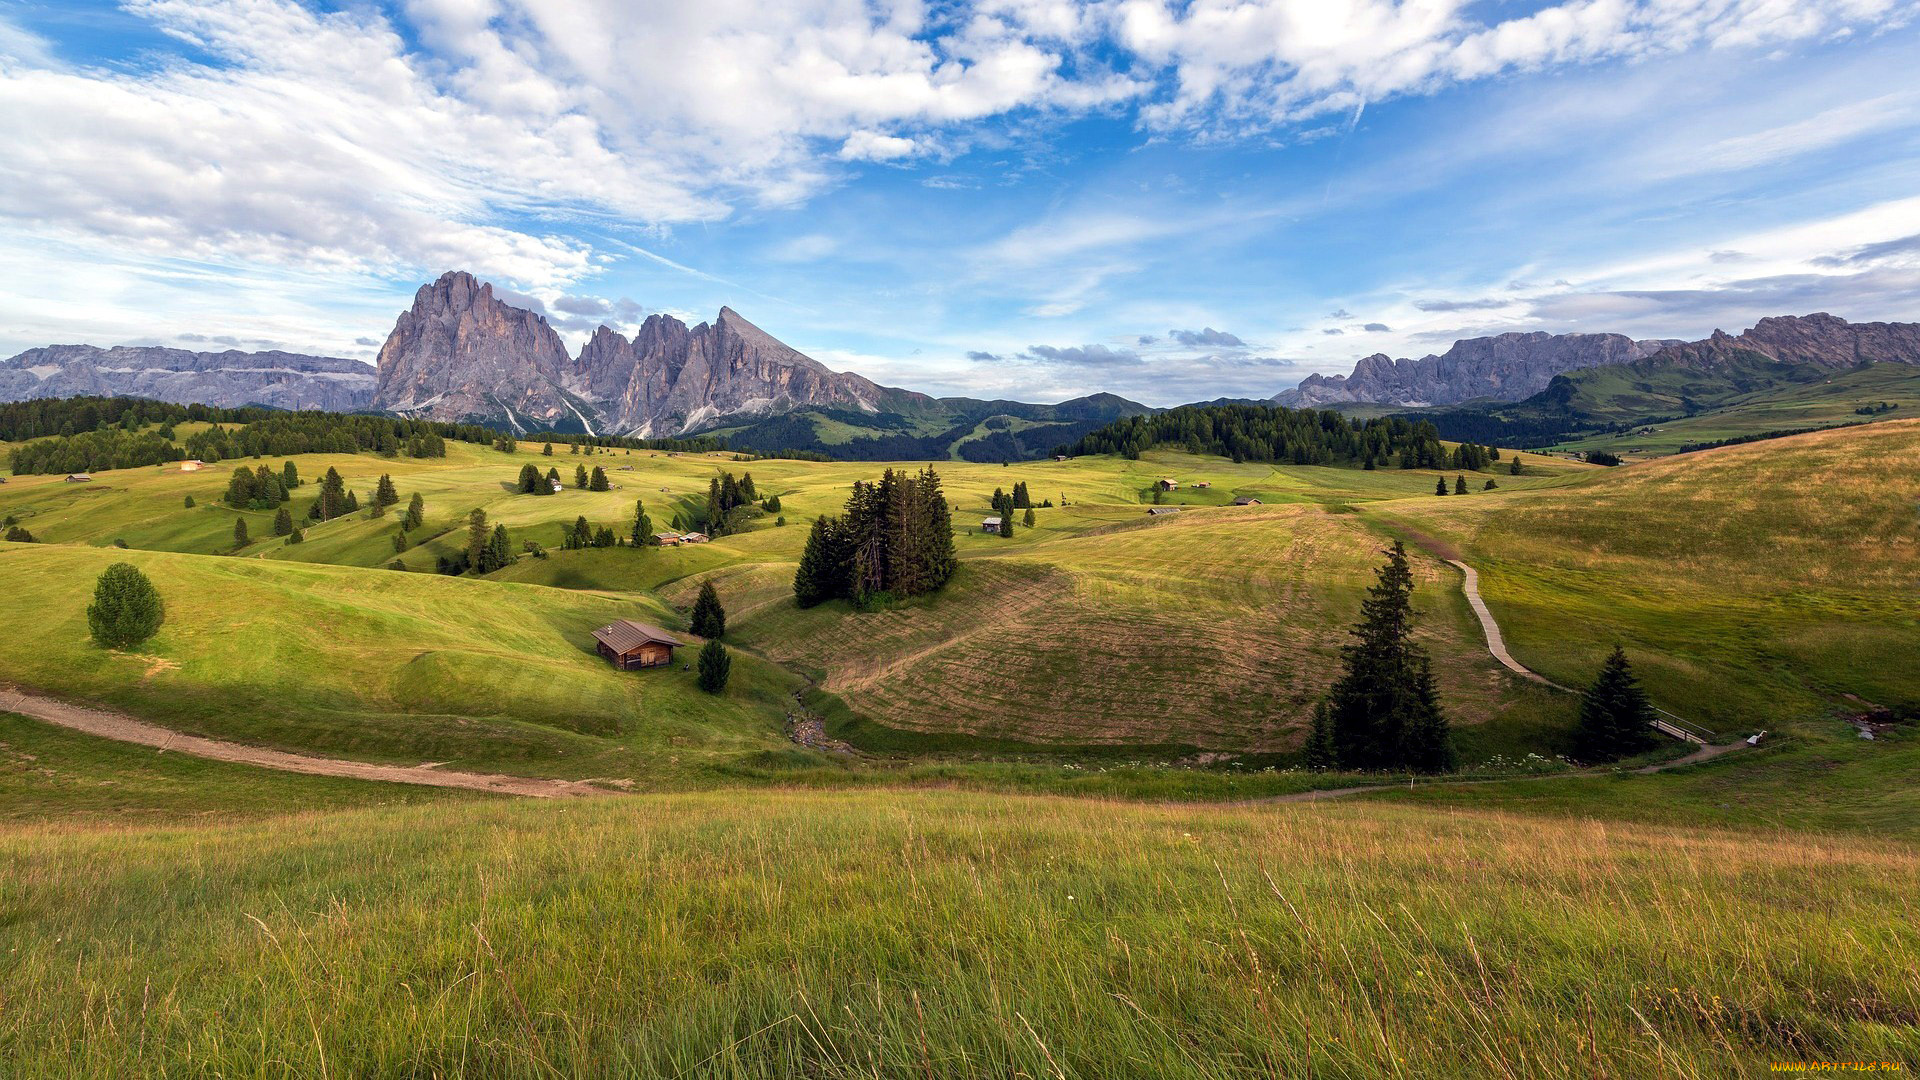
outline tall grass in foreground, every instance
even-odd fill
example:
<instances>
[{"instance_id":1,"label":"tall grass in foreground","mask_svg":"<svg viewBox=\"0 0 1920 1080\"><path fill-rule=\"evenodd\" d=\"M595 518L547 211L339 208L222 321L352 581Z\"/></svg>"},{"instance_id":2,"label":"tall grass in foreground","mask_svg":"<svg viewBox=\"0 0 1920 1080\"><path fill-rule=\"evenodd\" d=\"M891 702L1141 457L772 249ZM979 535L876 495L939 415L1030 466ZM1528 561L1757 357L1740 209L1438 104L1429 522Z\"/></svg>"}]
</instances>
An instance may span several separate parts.
<instances>
[{"instance_id":1,"label":"tall grass in foreground","mask_svg":"<svg viewBox=\"0 0 1920 1080\"><path fill-rule=\"evenodd\" d=\"M1865 840L1720 834L1365 806L1193 809L940 793L654 795L579 804L472 803L140 830L19 826L0 832L0 1055L7 1076L1133 1076L1716 1076L1761 1073L1772 1058L1920 1061L1920 852Z\"/></svg>"}]
</instances>

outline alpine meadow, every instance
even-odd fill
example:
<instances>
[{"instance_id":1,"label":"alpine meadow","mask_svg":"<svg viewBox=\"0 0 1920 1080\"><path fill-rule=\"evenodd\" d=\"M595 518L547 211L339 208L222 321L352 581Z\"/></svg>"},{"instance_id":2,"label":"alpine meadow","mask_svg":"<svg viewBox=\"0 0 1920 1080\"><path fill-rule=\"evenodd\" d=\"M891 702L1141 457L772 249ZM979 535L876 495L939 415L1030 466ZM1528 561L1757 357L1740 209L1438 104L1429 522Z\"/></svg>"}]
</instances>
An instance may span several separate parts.
<instances>
[{"instance_id":1,"label":"alpine meadow","mask_svg":"<svg viewBox=\"0 0 1920 1080\"><path fill-rule=\"evenodd\" d=\"M1669 1078L1907 1072L1920 1067L1920 125L1920 24L1898 3L1411 4L1390 0L672 3L89 2L0 6L0 267L0 908L0 1078L333 1078Z\"/></svg>"}]
</instances>

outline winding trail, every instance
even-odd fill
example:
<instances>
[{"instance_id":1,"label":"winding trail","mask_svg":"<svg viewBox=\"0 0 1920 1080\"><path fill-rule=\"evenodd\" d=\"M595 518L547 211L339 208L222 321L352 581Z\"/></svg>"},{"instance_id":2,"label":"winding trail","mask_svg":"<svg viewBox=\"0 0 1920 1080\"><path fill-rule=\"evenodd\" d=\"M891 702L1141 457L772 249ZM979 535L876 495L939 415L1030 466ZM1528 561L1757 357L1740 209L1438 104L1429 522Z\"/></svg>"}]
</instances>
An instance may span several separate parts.
<instances>
[{"instance_id":1,"label":"winding trail","mask_svg":"<svg viewBox=\"0 0 1920 1080\"><path fill-rule=\"evenodd\" d=\"M578 797L612 793L589 782L439 770L433 765L399 766L308 756L179 733L120 713L80 706L7 686L0 686L0 709L95 736L215 760L252 765L275 770L313 775L471 790L535 798Z\"/></svg>"},{"instance_id":2,"label":"winding trail","mask_svg":"<svg viewBox=\"0 0 1920 1080\"><path fill-rule=\"evenodd\" d=\"M1447 558L1448 563L1461 571L1464 575L1463 590L1470 606L1481 624L1490 653L1506 668L1532 681L1570 693L1575 691L1552 681L1518 663L1508 651L1499 627L1479 592L1477 570L1459 559Z\"/></svg>"}]
</instances>

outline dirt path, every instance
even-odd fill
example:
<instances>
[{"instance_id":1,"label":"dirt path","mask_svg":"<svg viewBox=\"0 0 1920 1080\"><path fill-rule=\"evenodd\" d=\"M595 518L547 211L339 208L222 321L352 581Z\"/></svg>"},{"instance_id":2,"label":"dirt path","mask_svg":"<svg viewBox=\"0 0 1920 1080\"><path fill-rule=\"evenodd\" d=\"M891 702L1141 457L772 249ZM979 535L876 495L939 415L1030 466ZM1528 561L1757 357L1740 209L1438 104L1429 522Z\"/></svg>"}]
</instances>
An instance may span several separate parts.
<instances>
[{"instance_id":1,"label":"dirt path","mask_svg":"<svg viewBox=\"0 0 1920 1080\"><path fill-rule=\"evenodd\" d=\"M1319 801L1370 792L1410 788L1407 783L1381 783L1302 792L1249 801L1241 805ZM1744 740L1727 744L1702 746L1682 757L1641 767L1633 771L1640 775L1654 774L1703 762L1744 746ZM1442 786L1474 786L1556 780L1609 774L1592 770L1575 771L1531 776L1459 781L1434 780L1421 786L1427 787Z\"/></svg>"},{"instance_id":2,"label":"dirt path","mask_svg":"<svg viewBox=\"0 0 1920 1080\"><path fill-rule=\"evenodd\" d=\"M1518 663L1508 651L1499 627L1479 593L1477 570L1457 558L1447 558L1447 562L1462 572L1464 576L1463 590L1471 608L1481 624L1490 653L1508 669L1530 680L1571 693L1575 691L1551 681Z\"/></svg>"},{"instance_id":3,"label":"dirt path","mask_svg":"<svg viewBox=\"0 0 1920 1080\"><path fill-rule=\"evenodd\" d=\"M89 708L30 693L11 686L0 686L0 709L96 736L205 758L303 774L473 790L538 798L569 797L609 794L588 782L438 770L433 765L395 766L307 756L179 733L120 713Z\"/></svg>"}]
</instances>

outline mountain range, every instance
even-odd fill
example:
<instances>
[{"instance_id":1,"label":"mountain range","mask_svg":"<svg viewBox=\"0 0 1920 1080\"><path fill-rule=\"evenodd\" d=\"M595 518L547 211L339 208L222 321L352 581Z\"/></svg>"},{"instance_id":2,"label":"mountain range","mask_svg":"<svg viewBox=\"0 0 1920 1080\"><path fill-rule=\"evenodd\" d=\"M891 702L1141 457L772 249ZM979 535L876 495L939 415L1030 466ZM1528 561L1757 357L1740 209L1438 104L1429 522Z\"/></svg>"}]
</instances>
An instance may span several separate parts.
<instances>
[{"instance_id":1,"label":"mountain range","mask_svg":"<svg viewBox=\"0 0 1920 1080\"><path fill-rule=\"evenodd\" d=\"M1313 375L1271 399L1278 404L1302 408L1356 402L1412 407L1458 404L1478 400L1519 402L1547 390L1557 376L1574 371L1614 365L1708 369L1739 363L1810 365L1837 368L1872 362L1920 363L1920 323L1853 323L1825 312L1803 316L1768 317L1736 337L1717 329L1709 338L1694 342L1670 339L1635 340L1612 333L1580 334L1513 333L1456 341L1446 353L1408 360L1377 354L1359 360L1350 376Z\"/></svg>"},{"instance_id":2,"label":"mountain range","mask_svg":"<svg viewBox=\"0 0 1920 1080\"><path fill-rule=\"evenodd\" d=\"M865 459L961 456L984 461L1037 456L1117 418L1154 411L1122 398L1102 393L1052 405L929 396L831 369L766 333L729 307L694 327L665 314L652 314L629 337L603 324L573 356L543 315L505 301L467 272L451 271L418 289L410 308L400 313L373 366L349 359L282 352L198 352L160 347L59 345L33 349L0 363L0 401L83 395L139 396L174 402L345 411L374 410L441 421L479 423L514 432L550 431L658 437L714 433L745 449L813 451ZM1528 401L1548 391L1571 373L1596 369L1705 371L1771 365L1849 366L1872 361L1920 363L1920 323L1851 323L1821 313L1763 319L1739 336L1718 331L1702 341L1638 340L1612 333L1510 333L1456 341L1445 353L1409 360L1377 354L1359 360L1350 376L1313 375L1269 400L1295 408L1357 403L1412 407Z\"/></svg>"}]
</instances>

